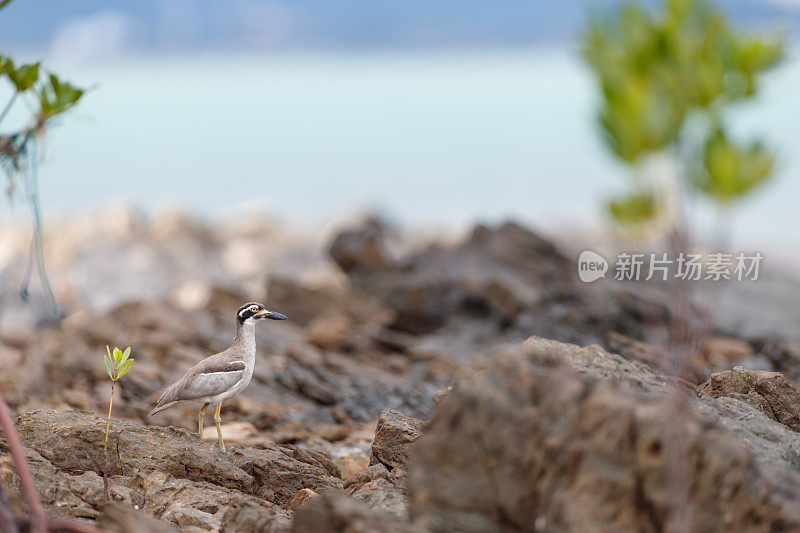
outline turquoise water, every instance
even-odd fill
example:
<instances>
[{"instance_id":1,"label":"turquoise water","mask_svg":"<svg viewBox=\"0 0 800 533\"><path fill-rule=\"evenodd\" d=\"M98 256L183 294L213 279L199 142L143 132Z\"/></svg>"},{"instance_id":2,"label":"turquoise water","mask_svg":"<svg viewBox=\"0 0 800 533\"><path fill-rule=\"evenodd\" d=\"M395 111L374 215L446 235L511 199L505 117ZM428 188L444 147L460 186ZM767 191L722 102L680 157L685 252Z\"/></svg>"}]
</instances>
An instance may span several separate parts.
<instances>
[{"instance_id":1,"label":"turquoise water","mask_svg":"<svg viewBox=\"0 0 800 533\"><path fill-rule=\"evenodd\" d=\"M78 83L98 83L78 112L67 118L52 136L41 171L42 197L46 213L64 213L127 199L147 209L166 203L183 205L213 216L247 204L263 205L286 220L315 220L351 209L375 206L399 219L440 226L453 226L477 219L492 220L513 216L549 227L600 220L600 200L625 186L625 170L604 151L594 123L594 82L573 50L545 49L431 53L313 54L250 56L128 57L102 63L56 65L59 71ZM800 113L800 63L792 60L770 76L760 101L735 115L735 127L745 132L761 132L780 148L781 164L775 184L749 200L736 221L736 234L757 243L795 239L800 140L794 129Z\"/></svg>"}]
</instances>

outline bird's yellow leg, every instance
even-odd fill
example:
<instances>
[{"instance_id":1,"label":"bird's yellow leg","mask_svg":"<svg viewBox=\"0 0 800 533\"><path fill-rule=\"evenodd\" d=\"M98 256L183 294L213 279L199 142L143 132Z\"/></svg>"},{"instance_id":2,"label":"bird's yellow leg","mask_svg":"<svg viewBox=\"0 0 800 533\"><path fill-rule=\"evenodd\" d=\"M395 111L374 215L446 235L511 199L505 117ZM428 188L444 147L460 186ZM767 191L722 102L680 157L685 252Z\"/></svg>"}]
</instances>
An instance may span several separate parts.
<instances>
[{"instance_id":1,"label":"bird's yellow leg","mask_svg":"<svg viewBox=\"0 0 800 533\"><path fill-rule=\"evenodd\" d=\"M206 410L209 405L209 403L205 403L201 408L199 412L198 427L198 433L201 440L202 440L203 434L203 423L204 415Z\"/></svg>"},{"instance_id":2,"label":"bird's yellow leg","mask_svg":"<svg viewBox=\"0 0 800 533\"><path fill-rule=\"evenodd\" d=\"M221 410L221 401L217 406L214 417L215 422L218 435L219 443L220 450L224 452L226 449L224 443L220 424L221 420L220 412Z\"/></svg>"}]
</instances>

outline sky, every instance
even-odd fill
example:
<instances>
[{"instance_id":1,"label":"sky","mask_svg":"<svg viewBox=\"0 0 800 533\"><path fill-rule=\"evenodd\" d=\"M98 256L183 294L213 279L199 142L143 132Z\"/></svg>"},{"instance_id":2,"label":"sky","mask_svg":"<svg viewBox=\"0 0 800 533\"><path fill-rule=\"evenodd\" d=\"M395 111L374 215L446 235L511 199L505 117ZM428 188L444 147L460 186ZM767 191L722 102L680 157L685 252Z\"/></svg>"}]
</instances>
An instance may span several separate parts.
<instances>
[{"instance_id":1,"label":"sky","mask_svg":"<svg viewBox=\"0 0 800 533\"><path fill-rule=\"evenodd\" d=\"M522 2L506 0L405 0L401 1L341 0L334 2L323 0L262 1L256 0L139 0L83 0L79 2L54 2L50 0L15 0L0 16L0 47L26 48L60 55L75 54L80 55L189 50L224 51L231 50L334 49L456 47L516 47L572 41L585 22L587 9L601 9L618 2L614 0L535 0ZM752 27L781 28L794 36L800 28L800 0L725 0L717 3L738 23Z\"/></svg>"}]
</instances>

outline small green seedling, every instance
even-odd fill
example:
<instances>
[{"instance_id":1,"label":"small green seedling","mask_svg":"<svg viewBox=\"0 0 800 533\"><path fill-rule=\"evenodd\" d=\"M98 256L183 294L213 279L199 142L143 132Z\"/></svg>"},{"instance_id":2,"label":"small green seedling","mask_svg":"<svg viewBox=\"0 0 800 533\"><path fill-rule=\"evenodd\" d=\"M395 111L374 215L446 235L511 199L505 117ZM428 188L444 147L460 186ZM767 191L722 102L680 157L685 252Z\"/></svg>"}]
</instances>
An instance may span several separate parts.
<instances>
[{"instance_id":1,"label":"small green seedling","mask_svg":"<svg viewBox=\"0 0 800 533\"><path fill-rule=\"evenodd\" d=\"M104 360L107 372L112 381L112 384L107 424L104 446L104 453L107 448L108 438L110 427L112 409L116 382L124 376L130 370L135 360L129 357L132 349L128 347L123 351L116 347L112 351L107 344L107 354L104 355Z\"/></svg>"}]
</instances>

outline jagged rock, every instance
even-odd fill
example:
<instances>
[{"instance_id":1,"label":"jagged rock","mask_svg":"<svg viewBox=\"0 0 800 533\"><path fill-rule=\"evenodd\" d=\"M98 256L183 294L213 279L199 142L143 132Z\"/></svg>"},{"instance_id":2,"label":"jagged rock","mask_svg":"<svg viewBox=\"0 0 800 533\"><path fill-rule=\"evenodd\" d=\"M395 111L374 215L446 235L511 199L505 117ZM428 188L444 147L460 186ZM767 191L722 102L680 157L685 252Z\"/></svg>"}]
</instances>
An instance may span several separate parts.
<instances>
[{"instance_id":1,"label":"jagged rock","mask_svg":"<svg viewBox=\"0 0 800 533\"><path fill-rule=\"evenodd\" d=\"M221 429L224 440L226 444L234 444L243 443L251 440L258 435L258 430L252 423L235 421L233 422L225 423L221 425ZM216 427L212 426L204 427L203 436L203 441L218 441L218 436Z\"/></svg>"},{"instance_id":2,"label":"jagged rock","mask_svg":"<svg viewBox=\"0 0 800 533\"><path fill-rule=\"evenodd\" d=\"M735 359L744 359L752 355L753 351L752 347L746 340L728 337L711 337L703 340L700 347L703 354L707 360L722 359L732 360Z\"/></svg>"},{"instance_id":3,"label":"jagged rock","mask_svg":"<svg viewBox=\"0 0 800 533\"><path fill-rule=\"evenodd\" d=\"M369 507L388 512L404 520L408 519L406 500L407 500L403 477L397 469L390 473L385 465L378 463L358 472L347 478L344 484L344 489L346 493L355 499L366 503Z\"/></svg>"},{"instance_id":4,"label":"jagged rock","mask_svg":"<svg viewBox=\"0 0 800 533\"><path fill-rule=\"evenodd\" d=\"M256 503L249 501L244 501L239 504L233 506L228 509L223 517L220 529L220 533L262 533L264 532L275 533L288 531L290 523L287 517L273 512Z\"/></svg>"},{"instance_id":5,"label":"jagged rock","mask_svg":"<svg viewBox=\"0 0 800 533\"><path fill-rule=\"evenodd\" d=\"M414 446L407 476L411 515L416 526L434 531L559 530L592 530L597 531L685 529L684 514L671 507L670 463L667 445L678 434L688 456L684 489L688 491L689 528L697 530L783 530L800 528L800 435L767 418L747 403L731 398L697 398L688 384L677 381L674 386L647 366L610 354L595 345L584 348L536 338L492 356L486 371L459 385L441 405Z\"/></svg>"},{"instance_id":6,"label":"jagged rock","mask_svg":"<svg viewBox=\"0 0 800 533\"><path fill-rule=\"evenodd\" d=\"M379 478L356 486L347 493L354 499L363 502L373 509L384 511L404 520L408 520L407 499L406 491L403 488L388 480Z\"/></svg>"},{"instance_id":7,"label":"jagged rock","mask_svg":"<svg viewBox=\"0 0 800 533\"><path fill-rule=\"evenodd\" d=\"M452 247L432 246L416 253L402 264L356 259L369 254L364 250L372 249L363 242L376 231L368 227L343 233L335 242L358 242L360 253L342 254L342 245L332 247L332 257L350 277L356 287L376 297L396 312L391 328L419 335L435 331L457 315L482 318L507 323L542 300L543 292L570 283L567 273L568 260L556 251L554 245L516 224L508 223L496 229L478 225L467 241Z\"/></svg>"},{"instance_id":8,"label":"jagged rock","mask_svg":"<svg viewBox=\"0 0 800 533\"><path fill-rule=\"evenodd\" d=\"M443 399L447 397L449 393L453 390L454 386L449 386L436 392L433 397L434 404L438 406L438 405Z\"/></svg>"},{"instance_id":9,"label":"jagged rock","mask_svg":"<svg viewBox=\"0 0 800 533\"><path fill-rule=\"evenodd\" d=\"M272 276L267 286L268 299L272 308L279 309L294 322L304 326L310 324L314 319L326 316L345 316L355 323L364 323L373 322L381 324L391 319L391 312L383 305L375 299L342 287L330 286L307 286L295 280L281 277Z\"/></svg>"},{"instance_id":10,"label":"jagged rock","mask_svg":"<svg viewBox=\"0 0 800 533\"><path fill-rule=\"evenodd\" d=\"M97 520L97 524L100 528L117 533L175 533L179 531L168 522L151 517L146 513L136 509L132 506L112 501L106 505Z\"/></svg>"},{"instance_id":11,"label":"jagged rock","mask_svg":"<svg viewBox=\"0 0 800 533\"><path fill-rule=\"evenodd\" d=\"M133 486L137 483L149 488L144 492L151 503L161 498L170 499L169 492L192 501L182 508L194 510L181 513L179 508L170 517L175 521L207 526L215 524L209 517L219 515L222 499L231 500L231 490L245 499L249 496L269 507L274 503L286 509L299 489L310 487L318 491L341 489L338 468L324 452L268 444L257 447L234 446L225 453L219 451L215 443L201 442L195 434L178 428L147 427L121 421L113 421L109 441L111 461L117 468L120 486ZM17 424L22 442L55 467L72 475L102 473L102 452L106 421L90 412L33 410L18 417ZM218 495L217 502L208 502ZM202 500L209 505L202 509ZM196 510L210 516L199 515ZM161 487L156 492L151 487Z\"/></svg>"},{"instance_id":12,"label":"jagged rock","mask_svg":"<svg viewBox=\"0 0 800 533\"><path fill-rule=\"evenodd\" d=\"M299 506L310 501L319 496L316 492L310 489L306 488L299 491L298 492L293 499L290 505L291 509L294 510Z\"/></svg>"},{"instance_id":13,"label":"jagged rock","mask_svg":"<svg viewBox=\"0 0 800 533\"><path fill-rule=\"evenodd\" d=\"M349 455L347 456L342 456L335 460L335 462L339 467L341 471L343 480L347 480L352 475L363 470L369 466L369 458L361 455Z\"/></svg>"},{"instance_id":14,"label":"jagged rock","mask_svg":"<svg viewBox=\"0 0 800 533\"><path fill-rule=\"evenodd\" d=\"M389 479L390 473L385 465L379 463L370 466L352 475L345 480L343 486L344 490L350 490L369 482L378 479Z\"/></svg>"},{"instance_id":15,"label":"jagged rock","mask_svg":"<svg viewBox=\"0 0 800 533\"><path fill-rule=\"evenodd\" d=\"M716 398L723 396L728 396L746 401L759 409L767 416L785 425L795 431L800 431L800 392L781 373L745 369L739 365L729 371L712 374L709 380L698 386L698 392Z\"/></svg>"},{"instance_id":16,"label":"jagged rock","mask_svg":"<svg viewBox=\"0 0 800 533\"><path fill-rule=\"evenodd\" d=\"M331 532L362 533L370 533L378 531L389 533L411 533L419 530L389 514L369 507L365 504L338 493L329 492L298 508L296 512L291 531L297 533L327 533Z\"/></svg>"},{"instance_id":17,"label":"jagged rock","mask_svg":"<svg viewBox=\"0 0 800 533\"><path fill-rule=\"evenodd\" d=\"M330 247L330 257L346 272L365 270L385 269L393 265L386 242L385 227L381 222L375 219L368 219L362 227L344 231L337 235Z\"/></svg>"},{"instance_id":18,"label":"jagged rock","mask_svg":"<svg viewBox=\"0 0 800 533\"><path fill-rule=\"evenodd\" d=\"M307 340L311 344L323 349L344 349L350 346L352 335L352 323L348 317L341 315L332 315L328 316L322 316L316 319L309 324L309 331Z\"/></svg>"},{"instance_id":19,"label":"jagged rock","mask_svg":"<svg viewBox=\"0 0 800 533\"><path fill-rule=\"evenodd\" d=\"M370 465L380 463L391 469L404 467L407 460L410 447L419 437L422 425L422 421L402 414L394 409L383 409L377 424L375 438L372 445L372 455Z\"/></svg>"}]
</instances>

